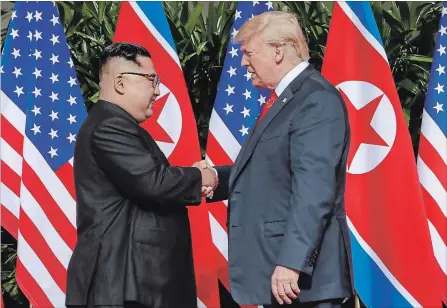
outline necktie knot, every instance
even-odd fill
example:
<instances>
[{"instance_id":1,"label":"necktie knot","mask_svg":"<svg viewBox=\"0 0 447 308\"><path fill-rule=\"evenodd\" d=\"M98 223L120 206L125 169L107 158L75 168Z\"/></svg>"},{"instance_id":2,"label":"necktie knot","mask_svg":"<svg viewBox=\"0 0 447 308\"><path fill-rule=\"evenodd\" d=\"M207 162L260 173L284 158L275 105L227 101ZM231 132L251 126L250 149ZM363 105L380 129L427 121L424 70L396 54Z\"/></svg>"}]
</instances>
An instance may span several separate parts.
<instances>
[{"instance_id":1,"label":"necktie knot","mask_svg":"<svg viewBox=\"0 0 447 308\"><path fill-rule=\"evenodd\" d=\"M273 100L273 101L277 99L278 97L275 91L272 91L270 95L269 100Z\"/></svg>"}]
</instances>

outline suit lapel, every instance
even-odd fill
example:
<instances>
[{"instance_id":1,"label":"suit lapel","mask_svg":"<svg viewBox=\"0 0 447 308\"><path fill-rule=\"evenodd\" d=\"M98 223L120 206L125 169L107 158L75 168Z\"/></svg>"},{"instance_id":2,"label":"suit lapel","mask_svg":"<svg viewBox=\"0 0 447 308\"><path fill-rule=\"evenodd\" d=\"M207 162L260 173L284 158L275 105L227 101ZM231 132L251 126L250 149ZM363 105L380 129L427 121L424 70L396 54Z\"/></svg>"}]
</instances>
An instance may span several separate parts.
<instances>
[{"instance_id":1,"label":"suit lapel","mask_svg":"<svg viewBox=\"0 0 447 308\"><path fill-rule=\"evenodd\" d=\"M265 116L258 125L254 124L252 130L251 134L244 143L234 167L235 171L230 178L230 188L232 186L243 168L248 161L252 154L260 138L267 127L270 123L280 111L290 100L293 96L292 92L287 88L279 98L275 102Z\"/></svg>"},{"instance_id":2,"label":"suit lapel","mask_svg":"<svg viewBox=\"0 0 447 308\"><path fill-rule=\"evenodd\" d=\"M300 89L303 83L310 75L316 71L310 64L300 75L298 75L275 102L265 116L258 125L254 125L251 133L243 145L233 167L233 171L230 176L229 182L231 191L237 178L247 162L248 162L254 151L264 131L275 117L294 96L296 92Z\"/></svg>"}]
</instances>

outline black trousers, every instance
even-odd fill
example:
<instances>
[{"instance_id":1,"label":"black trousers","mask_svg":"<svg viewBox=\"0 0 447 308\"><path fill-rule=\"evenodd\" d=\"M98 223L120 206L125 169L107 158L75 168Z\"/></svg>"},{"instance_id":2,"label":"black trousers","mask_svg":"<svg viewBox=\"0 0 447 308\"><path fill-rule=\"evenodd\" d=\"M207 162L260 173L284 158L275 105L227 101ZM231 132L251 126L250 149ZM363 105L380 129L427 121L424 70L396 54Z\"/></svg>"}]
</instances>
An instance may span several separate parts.
<instances>
[{"instance_id":1,"label":"black trousers","mask_svg":"<svg viewBox=\"0 0 447 308\"><path fill-rule=\"evenodd\" d=\"M67 305L67 308L151 308L136 302L125 302L124 305L93 305L93 295L91 291L88 297L87 303L88 304L84 306L72 305Z\"/></svg>"},{"instance_id":2,"label":"black trousers","mask_svg":"<svg viewBox=\"0 0 447 308\"><path fill-rule=\"evenodd\" d=\"M344 300L343 298L338 298L340 299L330 299L321 301L309 302L302 303L294 301L293 300L291 305L285 303L281 305L276 302L274 303L276 304L269 305L265 305L262 307L267 308L349 308L354 307L354 304L352 299L351 299L344 303L343 304Z\"/></svg>"}]
</instances>

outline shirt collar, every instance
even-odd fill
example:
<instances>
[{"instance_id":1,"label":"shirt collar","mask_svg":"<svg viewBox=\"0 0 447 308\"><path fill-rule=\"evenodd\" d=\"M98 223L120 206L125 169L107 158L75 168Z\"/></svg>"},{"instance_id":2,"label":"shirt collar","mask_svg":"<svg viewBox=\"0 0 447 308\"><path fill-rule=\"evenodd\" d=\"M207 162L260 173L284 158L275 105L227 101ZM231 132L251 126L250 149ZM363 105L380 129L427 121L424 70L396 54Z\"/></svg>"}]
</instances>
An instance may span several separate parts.
<instances>
[{"instance_id":1,"label":"shirt collar","mask_svg":"<svg viewBox=\"0 0 447 308\"><path fill-rule=\"evenodd\" d=\"M278 84L275 90L276 95L279 97L291 82L309 65L309 61L303 61L296 66L284 76Z\"/></svg>"}]
</instances>

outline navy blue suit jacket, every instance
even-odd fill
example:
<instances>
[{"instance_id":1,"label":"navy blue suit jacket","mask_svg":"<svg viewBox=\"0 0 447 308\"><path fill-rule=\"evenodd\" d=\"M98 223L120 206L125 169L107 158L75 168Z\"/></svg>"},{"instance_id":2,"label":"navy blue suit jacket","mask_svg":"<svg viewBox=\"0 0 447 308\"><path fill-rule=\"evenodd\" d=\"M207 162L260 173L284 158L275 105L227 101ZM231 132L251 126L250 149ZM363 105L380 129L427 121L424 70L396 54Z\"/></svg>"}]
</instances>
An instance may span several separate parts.
<instances>
[{"instance_id":1,"label":"navy blue suit jacket","mask_svg":"<svg viewBox=\"0 0 447 308\"><path fill-rule=\"evenodd\" d=\"M240 304L249 305L271 304L275 300L271 292L271 277L277 264L301 271L299 286L301 290L298 300L304 302L336 298L350 297L353 292L350 239L346 219L344 197L347 159L350 137L347 111L339 92L321 75L310 64L283 92L260 123L252 131L245 142L233 166L216 167L221 183L211 201L228 199L229 261L230 288L234 300Z\"/></svg>"}]
</instances>

